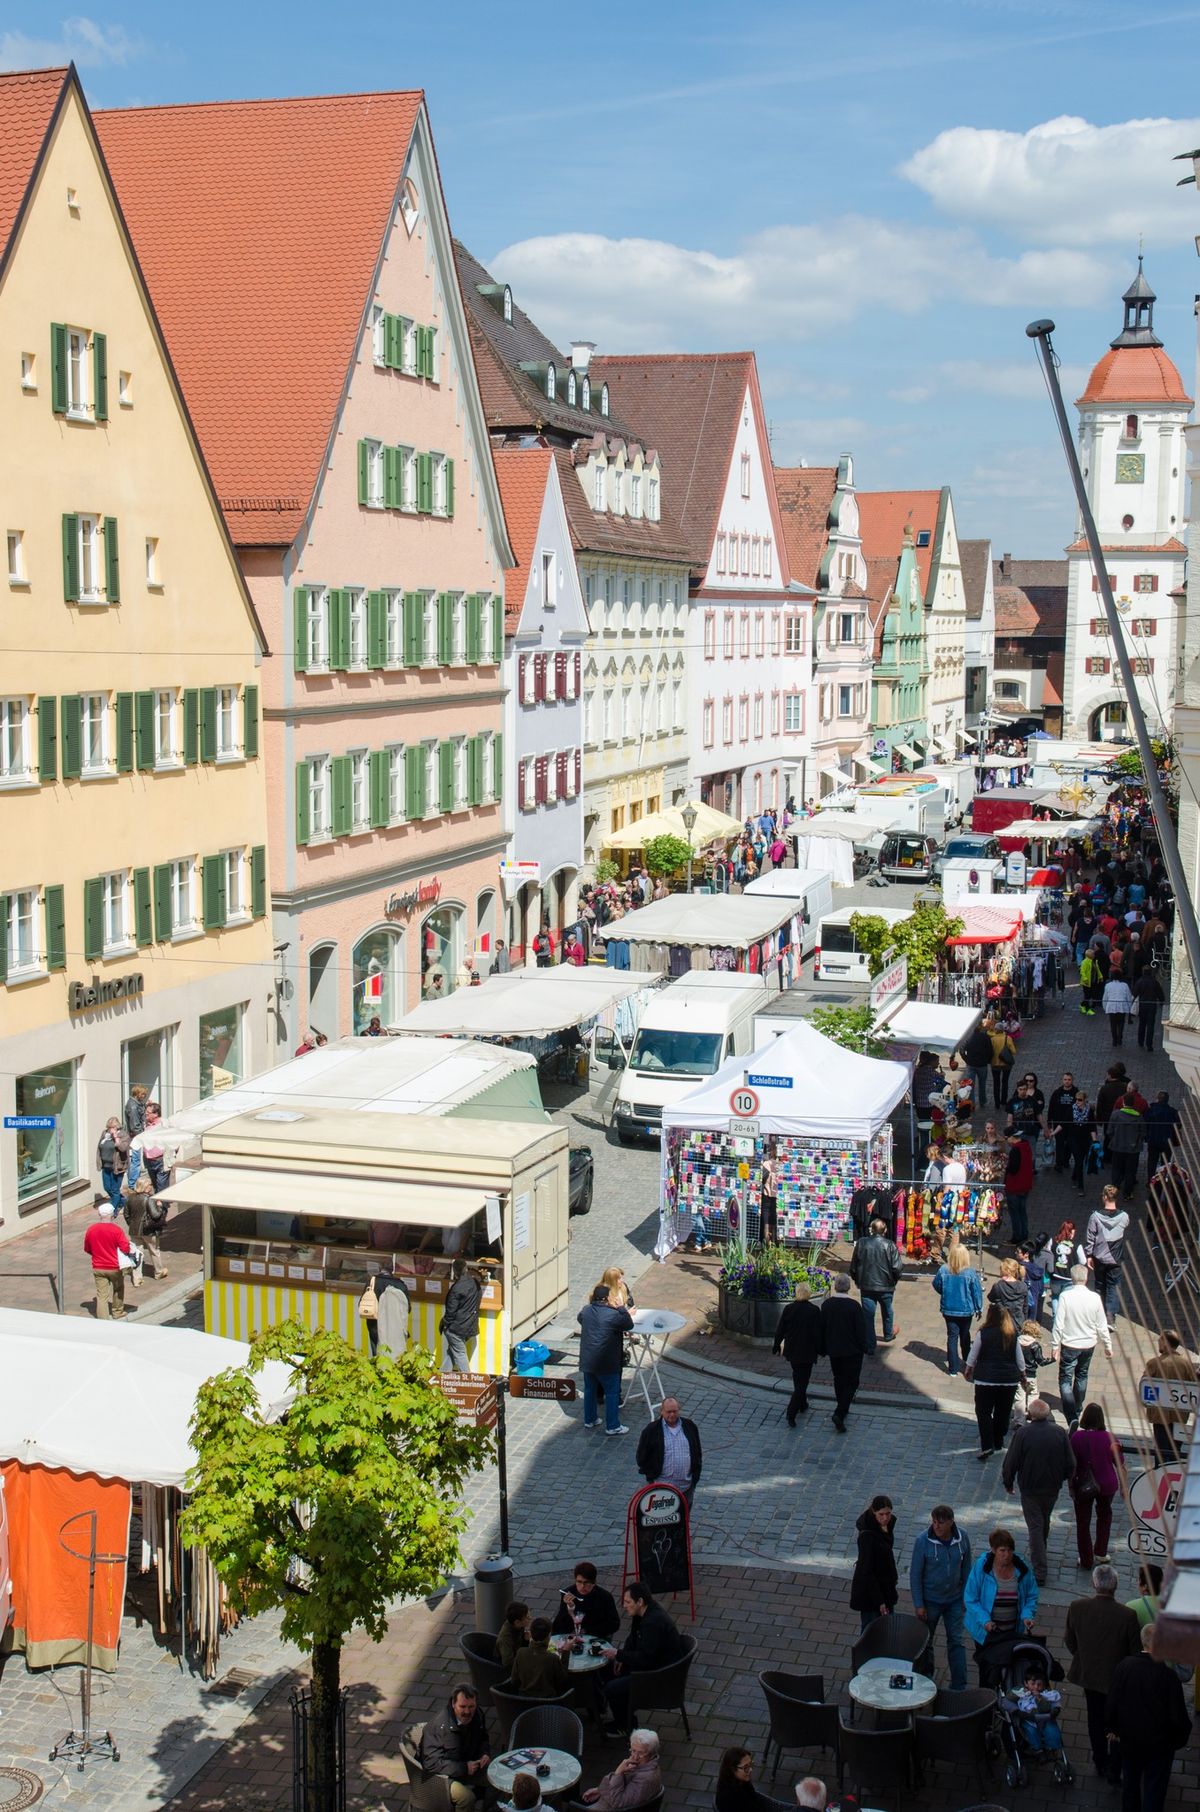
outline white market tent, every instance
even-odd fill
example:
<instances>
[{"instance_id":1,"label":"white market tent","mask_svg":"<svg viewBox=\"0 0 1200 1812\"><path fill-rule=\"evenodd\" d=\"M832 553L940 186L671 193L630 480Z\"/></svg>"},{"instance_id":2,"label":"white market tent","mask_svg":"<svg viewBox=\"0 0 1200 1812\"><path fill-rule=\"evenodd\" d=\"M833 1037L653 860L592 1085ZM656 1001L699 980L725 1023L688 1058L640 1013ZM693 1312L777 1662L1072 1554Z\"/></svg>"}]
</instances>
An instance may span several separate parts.
<instances>
[{"instance_id":1,"label":"white market tent","mask_svg":"<svg viewBox=\"0 0 1200 1812\"><path fill-rule=\"evenodd\" d=\"M592 1020L614 1005L662 978L642 972L633 980L614 970L563 965L550 969L534 969L493 976L476 987L456 990L451 996L426 1001L396 1023L399 1032L470 1038L505 1037L543 1037Z\"/></svg>"},{"instance_id":2,"label":"white market tent","mask_svg":"<svg viewBox=\"0 0 1200 1812\"><path fill-rule=\"evenodd\" d=\"M851 814L822 811L812 818L799 821L793 829L797 866L809 869L823 869L831 873L835 886L853 885L853 851L855 846L874 850L881 847L887 830L877 822Z\"/></svg>"},{"instance_id":3,"label":"white market tent","mask_svg":"<svg viewBox=\"0 0 1200 1812\"><path fill-rule=\"evenodd\" d=\"M867 845L883 838L888 828L875 819L844 812L821 811L811 818L798 821L793 829L797 838L810 836L830 838L839 837L858 845Z\"/></svg>"},{"instance_id":4,"label":"white market tent","mask_svg":"<svg viewBox=\"0 0 1200 1812\"><path fill-rule=\"evenodd\" d=\"M760 941L794 917L795 901L731 894L674 894L633 911L595 930L599 938L633 942L744 949Z\"/></svg>"},{"instance_id":5,"label":"white market tent","mask_svg":"<svg viewBox=\"0 0 1200 1812\"><path fill-rule=\"evenodd\" d=\"M751 1054L733 1058L689 1094L663 1109L663 1125L702 1130L722 1130L735 1116L730 1097L751 1076L771 1079L749 1083L760 1100L755 1117L762 1133L834 1139L869 1140L908 1092L911 1073L907 1064L861 1056L831 1042L806 1021L799 1021L794 1029L768 1041Z\"/></svg>"},{"instance_id":6,"label":"white market tent","mask_svg":"<svg viewBox=\"0 0 1200 1812\"><path fill-rule=\"evenodd\" d=\"M1051 821L1027 819L1018 820L1000 827L993 833L998 839L1015 838L1024 841L1049 840L1053 841L1082 839L1090 834L1095 835L1098 827L1096 819L1083 819Z\"/></svg>"},{"instance_id":7,"label":"white market tent","mask_svg":"<svg viewBox=\"0 0 1200 1812\"><path fill-rule=\"evenodd\" d=\"M742 897L785 897L797 900L802 899L806 891L815 882L829 877L830 871L826 869L799 868L771 870L754 878L745 884Z\"/></svg>"},{"instance_id":8,"label":"white market tent","mask_svg":"<svg viewBox=\"0 0 1200 1812\"><path fill-rule=\"evenodd\" d=\"M40 1312L0 1309L0 1375L11 1381L26 1380L29 1388L0 1391L0 1459L161 1486L180 1486L196 1460L188 1432L199 1386L222 1371L245 1365L251 1349L243 1343L187 1329L94 1322ZM259 1400L266 1416L276 1419L290 1402L288 1367L270 1360L258 1375Z\"/></svg>"},{"instance_id":9,"label":"white market tent","mask_svg":"<svg viewBox=\"0 0 1200 1812\"><path fill-rule=\"evenodd\" d=\"M913 1046L946 1054L956 1052L982 1018L982 1008L945 1005L915 1001L904 1002L898 1010L884 1025L877 1027L875 1035L890 1044Z\"/></svg>"}]
</instances>

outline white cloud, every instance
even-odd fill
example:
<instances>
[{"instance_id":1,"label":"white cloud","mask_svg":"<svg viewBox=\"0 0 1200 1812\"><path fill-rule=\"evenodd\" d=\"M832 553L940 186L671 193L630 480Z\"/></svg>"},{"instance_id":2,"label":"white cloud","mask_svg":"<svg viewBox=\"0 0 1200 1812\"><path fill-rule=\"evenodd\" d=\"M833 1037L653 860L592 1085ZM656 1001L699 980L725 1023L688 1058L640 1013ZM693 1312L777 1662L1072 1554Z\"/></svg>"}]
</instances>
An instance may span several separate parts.
<instances>
[{"instance_id":1,"label":"white cloud","mask_svg":"<svg viewBox=\"0 0 1200 1812\"><path fill-rule=\"evenodd\" d=\"M944 131L900 166L900 173L922 189L943 213L976 225L1006 228L1026 241L1077 248L1120 241L1132 252L1140 235L1175 243L1195 232L1195 191L1177 188L1178 179L1191 170L1171 160L1200 143L1200 118L1153 118L1096 126L1077 116L1063 116L1038 124L1025 133L962 126Z\"/></svg>"},{"instance_id":2,"label":"white cloud","mask_svg":"<svg viewBox=\"0 0 1200 1812\"><path fill-rule=\"evenodd\" d=\"M890 400L909 405L921 403L928 400L934 393L930 386L918 384L889 389L886 394Z\"/></svg>"},{"instance_id":3,"label":"white cloud","mask_svg":"<svg viewBox=\"0 0 1200 1812\"><path fill-rule=\"evenodd\" d=\"M796 466L803 460L810 465L833 465L844 451L855 449L871 438L871 424L859 417L848 415L837 416L772 420L770 424L770 440L774 462L781 466Z\"/></svg>"},{"instance_id":4,"label":"white cloud","mask_svg":"<svg viewBox=\"0 0 1200 1812\"><path fill-rule=\"evenodd\" d=\"M0 70L30 69L74 62L81 70L126 65L139 51L140 45L120 25L106 26L84 16L73 16L62 21L57 36L36 39L18 31L0 32Z\"/></svg>"},{"instance_id":5,"label":"white cloud","mask_svg":"<svg viewBox=\"0 0 1200 1812\"><path fill-rule=\"evenodd\" d=\"M871 309L910 316L945 301L1046 308L1093 304L1111 289L1112 274L1101 260L1075 249L1026 252L1015 258L994 257L967 228L923 228L848 214L826 223L775 226L750 237L733 256L658 240L569 233L533 238L511 245L490 260L490 269L512 284L520 302L552 337L564 341L585 328L605 351L679 350L713 343L727 348L812 337Z\"/></svg>"},{"instance_id":6,"label":"white cloud","mask_svg":"<svg viewBox=\"0 0 1200 1812\"><path fill-rule=\"evenodd\" d=\"M945 360L939 367L938 375L946 388L995 396L1025 399L1045 396L1045 386L1040 365L1031 345L1028 361L1019 362L976 360ZM1062 365L1058 372L1064 395L1073 396L1083 389L1089 374L1090 367Z\"/></svg>"}]
</instances>

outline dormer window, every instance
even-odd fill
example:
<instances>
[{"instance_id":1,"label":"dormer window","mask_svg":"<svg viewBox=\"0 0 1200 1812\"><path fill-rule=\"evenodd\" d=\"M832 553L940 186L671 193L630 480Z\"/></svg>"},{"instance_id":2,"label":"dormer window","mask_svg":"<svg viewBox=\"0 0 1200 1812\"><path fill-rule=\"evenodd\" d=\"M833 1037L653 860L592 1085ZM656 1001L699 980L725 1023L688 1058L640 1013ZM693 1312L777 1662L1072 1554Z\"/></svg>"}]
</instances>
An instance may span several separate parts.
<instances>
[{"instance_id":1,"label":"dormer window","mask_svg":"<svg viewBox=\"0 0 1200 1812\"><path fill-rule=\"evenodd\" d=\"M618 468L614 467L612 474L611 506L614 514L624 514L624 473Z\"/></svg>"},{"instance_id":2,"label":"dormer window","mask_svg":"<svg viewBox=\"0 0 1200 1812\"><path fill-rule=\"evenodd\" d=\"M585 373L582 380L581 403L584 410L590 410L591 406L591 393L590 380Z\"/></svg>"},{"instance_id":3,"label":"dormer window","mask_svg":"<svg viewBox=\"0 0 1200 1812\"><path fill-rule=\"evenodd\" d=\"M640 474L634 473L630 479L630 514L636 518L641 516L641 498L642 480Z\"/></svg>"},{"instance_id":4,"label":"dormer window","mask_svg":"<svg viewBox=\"0 0 1200 1812\"><path fill-rule=\"evenodd\" d=\"M506 284L503 291L502 310L504 321L508 324L512 324L513 316L513 301L511 288Z\"/></svg>"},{"instance_id":5,"label":"dormer window","mask_svg":"<svg viewBox=\"0 0 1200 1812\"><path fill-rule=\"evenodd\" d=\"M577 403L577 383L574 371L569 372L568 381L568 390L567 399L570 406L574 407Z\"/></svg>"},{"instance_id":6,"label":"dormer window","mask_svg":"<svg viewBox=\"0 0 1200 1812\"><path fill-rule=\"evenodd\" d=\"M1139 434L1139 417L1135 414L1130 414L1125 418L1124 438L1131 440L1137 439Z\"/></svg>"},{"instance_id":7,"label":"dormer window","mask_svg":"<svg viewBox=\"0 0 1200 1812\"><path fill-rule=\"evenodd\" d=\"M556 371L553 363L549 363L546 368L545 391L547 398L552 401L556 399Z\"/></svg>"},{"instance_id":8,"label":"dormer window","mask_svg":"<svg viewBox=\"0 0 1200 1812\"><path fill-rule=\"evenodd\" d=\"M659 520L659 481L657 477L650 474L647 479L646 514L648 519L654 521Z\"/></svg>"},{"instance_id":9,"label":"dormer window","mask_svg":"<svg viewBox=\"0 0 1200 1812\"><path fill-rule=\"evenodd\" d=\"M593 507L596 511L603 512L606 507L606 465L602 462L598 462L594 468Z\"/></svg>"},{"instance_id":10,"label":"dormer window","mask_svg":"<svg viewBox=\"0 0 1200 1812\"><path fill-rule=\"evenodd\" d=\"M609 387L606 383L602 385L601 392L600 410L604 417L608 417L610 412L609 403Z\"/></svg>"}]
</instances>

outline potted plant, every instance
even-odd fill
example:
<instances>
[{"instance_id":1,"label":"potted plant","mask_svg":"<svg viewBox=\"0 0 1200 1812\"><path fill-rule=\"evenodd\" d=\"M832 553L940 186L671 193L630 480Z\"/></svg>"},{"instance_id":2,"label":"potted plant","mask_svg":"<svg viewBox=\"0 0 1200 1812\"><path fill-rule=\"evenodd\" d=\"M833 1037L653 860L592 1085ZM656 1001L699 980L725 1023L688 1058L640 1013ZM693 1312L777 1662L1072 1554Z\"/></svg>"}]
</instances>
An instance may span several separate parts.
<instances>
[{"instance_id":1,"label":"potted plant","mask_svg":"<svg viewBox=\"0 0 1200 1812\"><path fill-rule=\"evenodd\" d=\"M833 1274L812 1262L811 1257L796 1249L772 1245L752 1247L740 1236L722 1248L718 1290L718 1307L720 1326L739 1337L767 1342L773 1341L784 1306L793 1299L798 1282L807 1282L815 1298L829 1293Z\"/></svg>"}]
</instances>

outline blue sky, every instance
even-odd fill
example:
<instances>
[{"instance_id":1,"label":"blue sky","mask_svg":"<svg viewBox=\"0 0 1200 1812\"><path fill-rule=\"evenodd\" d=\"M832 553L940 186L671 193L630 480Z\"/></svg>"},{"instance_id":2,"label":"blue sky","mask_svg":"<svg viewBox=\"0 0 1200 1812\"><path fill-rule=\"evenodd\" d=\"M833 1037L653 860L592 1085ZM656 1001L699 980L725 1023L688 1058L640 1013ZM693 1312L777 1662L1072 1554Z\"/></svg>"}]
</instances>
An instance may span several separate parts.
<instances>
[{"instance_id":1,"label":"blue sky","mask_svg":"<svg viewBox=\"0 0 1200 1812\"><path fill-rule=\"evenodd\" d=\"M1170 157L1200 144L1197 53L1200 6L1149 4L1139 19L1117 0L845 0L842 6L745 2L739 11L704 0L621 8L455 3L429 9L368 4L211 5L186 11L122 0L83 18L48 5L8 4L0 18L0 66L21 67L74 56L94 106L395 86L426 89L454 229L556 338L594 338L602 351L755 348L778 462L827 462L849 447L864 488L953 487L961 531L1022 555L1053 555L1072 537L1073 514L1049 410L1023 326L1037 315L1054 317L1069 401L1120 325L1119 295L1133 271L1141 232L1163 339L1191 387L1200 199Z\"/></svg>"}]
</instances>

